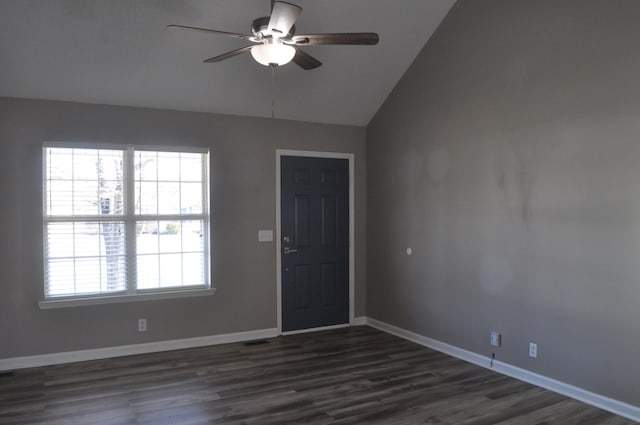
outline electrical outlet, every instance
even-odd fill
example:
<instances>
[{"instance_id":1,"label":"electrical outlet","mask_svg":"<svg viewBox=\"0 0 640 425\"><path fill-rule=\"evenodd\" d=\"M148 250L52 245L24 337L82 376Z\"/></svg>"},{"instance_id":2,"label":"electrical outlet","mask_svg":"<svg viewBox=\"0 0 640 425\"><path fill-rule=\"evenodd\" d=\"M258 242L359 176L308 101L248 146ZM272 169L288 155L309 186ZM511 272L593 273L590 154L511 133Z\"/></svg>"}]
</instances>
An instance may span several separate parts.
<instances>
[{"instance_id":1,"label":"electrical outlet","mask_svg":"<svg viewBox=\"0 0 640 425\"><path fill-rule=\"evenodd\" d=\"M499 332L493 331L490 334L490 344L495 347L500 347L501 345L501 335Z\"/></svg>"},{"instance_id":2,"label":"electrical outlet","mask_svg":"<svg viewBox=\"0 0 640 425\"><path fill-rule=\"evenodd\" d=\"M533 358L537 358L537 345L538 344L530 342L532 343L529 343L529 356Z\"/></svg>"},{"instance_id":3,"label":"electrical outlet","mask_svg":"<svg viewBox=\"0 0 640 425\"><path fill-rule=\"evenodd\" d=\"M141 332L146 332L147 330L147 319L143 318L139 319L138 320L138 331Z\"/></svg>"}]
</instances>

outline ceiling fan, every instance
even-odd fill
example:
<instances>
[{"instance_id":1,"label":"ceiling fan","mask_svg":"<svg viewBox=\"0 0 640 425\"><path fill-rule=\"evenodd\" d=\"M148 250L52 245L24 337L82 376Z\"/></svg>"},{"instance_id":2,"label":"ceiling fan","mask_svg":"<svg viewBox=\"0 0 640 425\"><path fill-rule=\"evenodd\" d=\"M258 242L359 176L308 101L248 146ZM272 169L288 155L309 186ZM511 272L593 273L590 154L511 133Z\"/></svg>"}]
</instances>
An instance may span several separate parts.
<instances>
[{"instance_id":1,"label":"ceiling fan","mask_svg":"<svg viewBox=\"0 0 640 425\"><path fill-rule=\"evenodd\" d=\"M267 17L261 17L254 20L251 26L252 34L242 34L197 27L171 24L168 28L174 28L192 30L221 35L252 42L253 44L204 60L205 63L219 62L250 51L254 59L262 65L275 67L283 65L292 61L305 70L309 70L322 66L321 62L300 48L302 46L325 45L374 45L378 43L380 37L375 33L331 33L295 35L295 22L302 12L302 8L296 5L282 1L275 1L271 0L271 15Z\"/></svg>"}]
</instances>

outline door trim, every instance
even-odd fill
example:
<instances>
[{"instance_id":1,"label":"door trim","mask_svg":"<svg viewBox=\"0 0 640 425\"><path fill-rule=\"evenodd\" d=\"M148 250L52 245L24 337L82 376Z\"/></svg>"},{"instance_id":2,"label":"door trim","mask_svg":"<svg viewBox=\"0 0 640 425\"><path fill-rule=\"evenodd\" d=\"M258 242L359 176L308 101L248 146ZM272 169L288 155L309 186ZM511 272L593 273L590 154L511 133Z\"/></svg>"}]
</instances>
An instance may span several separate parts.
<instances>
[{"instance_id":1,"label":"door trim","mask_svg":"<svg viewBox=\"0 0 640 425\"><path fill-rule=\"evenodd\" d=\"M355 177L354 168L354 154L350 153L310 151L277 149L276 154L276 264L277 308L277 324L278 334L283 334L282 329L282 285L281 228L281 156L289 156L308 157L338 159L347 159L349 170L349 321L348 325L353 325L354 321L355 307L355 217L354 210L355 204L354 181ZM313 328L296 331L297 333L314 331L319 328Z\"/></svg>"}]
</instances>

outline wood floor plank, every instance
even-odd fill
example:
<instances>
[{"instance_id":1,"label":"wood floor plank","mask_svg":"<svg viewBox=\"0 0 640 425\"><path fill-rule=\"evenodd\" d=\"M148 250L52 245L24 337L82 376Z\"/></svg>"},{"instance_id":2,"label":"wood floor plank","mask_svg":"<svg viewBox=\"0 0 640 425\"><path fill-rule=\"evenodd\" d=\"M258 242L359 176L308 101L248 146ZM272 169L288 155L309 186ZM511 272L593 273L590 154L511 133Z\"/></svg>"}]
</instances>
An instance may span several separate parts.
<instances>
[{"instance_id":1,"label":"wood floor plank","mask_svg":"<svg viewBox=\"0 0 640 425\"><path fill-rule=\"evenodd\" d=\"M139 424L156 425L191 425L210 424L245 425L294 424L378 424L391 425L428 424L448 425L519 424L549 425L560 424L626 425L633 422L577 401L451 357L368 327L364 326L274 338L262 344L250 345L239 343L20 370L0 376L0 425L42 424L117 425Z\"/></svg>"}]
</instances>

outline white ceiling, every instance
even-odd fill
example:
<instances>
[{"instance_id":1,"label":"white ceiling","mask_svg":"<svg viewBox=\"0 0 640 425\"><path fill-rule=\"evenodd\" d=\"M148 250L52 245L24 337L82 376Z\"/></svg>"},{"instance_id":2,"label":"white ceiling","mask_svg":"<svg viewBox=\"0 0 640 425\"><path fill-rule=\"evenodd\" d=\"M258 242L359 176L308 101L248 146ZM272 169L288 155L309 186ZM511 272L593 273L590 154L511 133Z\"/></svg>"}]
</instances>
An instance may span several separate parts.
<instances>
[{"instance_id":1,"label":"white ceiling","mask_svg":"<svg viewBox=\"0 0 640 425\"><path fill-rule=\"evenodd\" d=\"M257 64L248 53L217 64L203 64L202 60L245 45L244 41L201 33L166 29L167 24L198 26L233 32L250 33L249 25L254 18L269 14L270 0L0 0L0 96L47 99L267 117L272 113L272 78L270 69ZM363 126L367 124L456 0L289 0L305 9L296 24L297 33L340 32L379 32L381 42L376 46L311 46L304 49L324 64L317 69L306 72L292 63L278 68L275 75L275 118Z\"/></svg>"}]
</instances>

